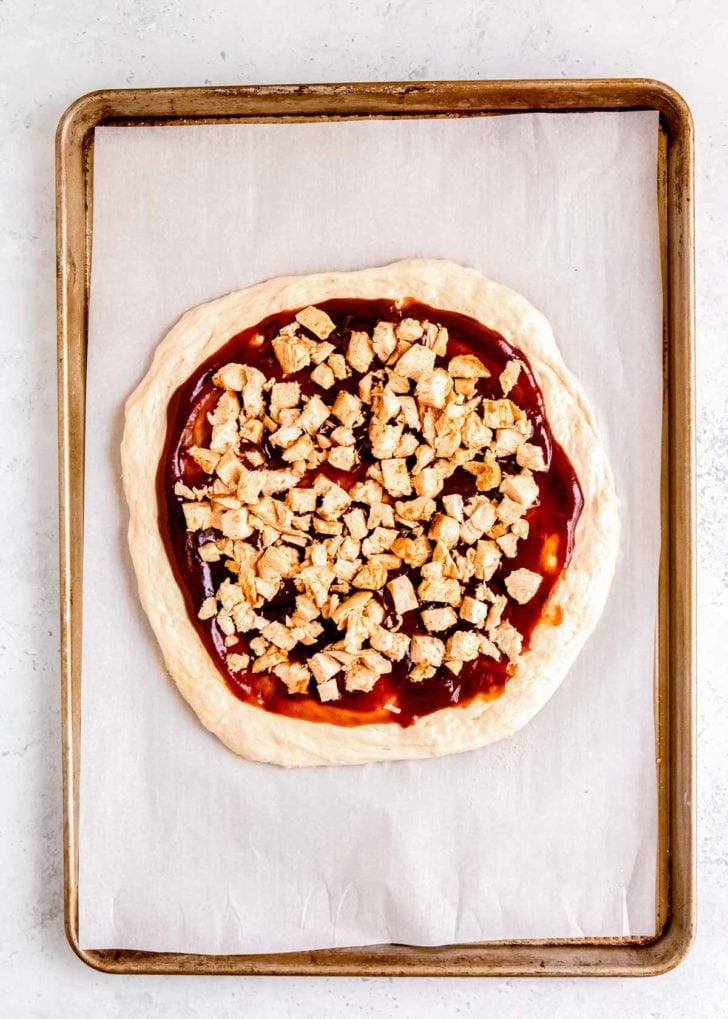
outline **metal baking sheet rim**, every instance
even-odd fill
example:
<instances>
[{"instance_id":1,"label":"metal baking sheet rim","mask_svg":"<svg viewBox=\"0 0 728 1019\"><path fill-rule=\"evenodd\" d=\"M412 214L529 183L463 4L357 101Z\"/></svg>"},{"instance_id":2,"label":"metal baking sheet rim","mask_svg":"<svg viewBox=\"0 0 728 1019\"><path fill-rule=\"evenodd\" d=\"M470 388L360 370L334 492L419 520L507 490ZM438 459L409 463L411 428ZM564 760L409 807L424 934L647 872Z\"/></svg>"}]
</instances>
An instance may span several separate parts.
<instances>
[{"instance_id":1,"label":"metal baking sheet rim","mask_svg":"<svg viewBox=\"0 0 728 1019\"><path fill-rule=\"evenodd\" d=\"M60 119L56 139L59 468L64 889L65 928L70 947L90 967L112 973L410 976L603 976L656 975L674 967L687 955L695 935L694 354L694 148L692 116L683 98L667 84L647 79L546 79L540 80L359 83L102 90L78 98ZM656 758L658 785L657 935L647 938L502 941L430 948L401 945L384 945L279 954L205 955L80 947L78 936L78 837L81 659L85 379L91 246L91 214L94 130L97 126L349 119L357 117L478 116L525 112L581 112L654 108L660 115L657 192L659 205L664 305L664 377L662 487L662 544L655 676Z\"/></svg>"}]
</instances>

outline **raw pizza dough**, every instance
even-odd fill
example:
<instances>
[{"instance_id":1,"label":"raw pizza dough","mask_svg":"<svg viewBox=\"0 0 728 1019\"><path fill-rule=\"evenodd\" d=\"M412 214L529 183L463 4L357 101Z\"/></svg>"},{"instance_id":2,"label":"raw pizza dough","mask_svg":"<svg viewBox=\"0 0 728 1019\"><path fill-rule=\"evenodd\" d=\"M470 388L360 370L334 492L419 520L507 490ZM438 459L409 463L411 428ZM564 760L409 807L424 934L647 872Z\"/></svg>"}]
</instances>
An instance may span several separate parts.
<instances>
[{"instance_id":1,"label":"raw pizza dough","mask_svg":"<svg viewBox=\"0 0 728 1019\"><path fill-rule=\"evenodd\" d=\"M331 273L274 279L192 309L181 318L158 347L148 374L127 402L122 454L124 486L130 510L129 542L141 600L160 645L168 671L204 725L234 752L246 758L288 766L351 764L382 760L439 756L473 749L506 737L525 725L547 702L561 682L602 613L615 565L619 535L618 503L607 458L596 433L593 415L581 387L565 366L547 320L517 293L453 262L415 259L355 272ZM576 529L572 559L553 590L514 675L498 699L439 709L405 728L393 723L343 727L269 712L237 699L229 690L191 622L170 565L157 522L156 474L166 435L168 401L177 388L230 337L278 312L335 299L407 299L470 316L497 332L526 356L541 389L552 434L567 454L581 486L584 504ZM547 621L555 605L562 611L560 626Z\"/></svg>"}]
</instances>

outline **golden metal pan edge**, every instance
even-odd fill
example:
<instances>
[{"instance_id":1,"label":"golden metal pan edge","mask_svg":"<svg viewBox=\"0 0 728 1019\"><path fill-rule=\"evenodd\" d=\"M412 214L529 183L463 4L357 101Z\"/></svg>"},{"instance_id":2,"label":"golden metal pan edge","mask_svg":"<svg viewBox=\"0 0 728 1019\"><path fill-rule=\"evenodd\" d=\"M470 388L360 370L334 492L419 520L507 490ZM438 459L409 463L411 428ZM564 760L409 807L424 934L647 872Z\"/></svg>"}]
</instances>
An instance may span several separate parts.
<instances>
[{"instance_id":1,"label":"golden metal pan edge","mask_svg":"<svg viewBox=\"0 0 728 1019\"><path fill-rule=\"evenodd\" d=\"M689 951L695 931L694 560L694 354L693 124L684 99L667 85L647 79L546 80L472 81L281 85L98 91L82 97L69 107L59 123L56 145L61 661L64 800L64 893L66 936L72 948L86 964L107 972L326 975L494 976L539 975L655 975L676 966ZM538 111L575 112L655 108L661 115L658 185L665 308L665 392L663 444L663 500L656 694L658 797L659 804L657 935L651 938L500 942L431 948L391 945L280 954L215 956L80 948L78 937L78 843L85 369L91 241L91 211L94 128L103 124L132 125L340 119L359 117L466 116Z\"/></svg>"}]
</instances>

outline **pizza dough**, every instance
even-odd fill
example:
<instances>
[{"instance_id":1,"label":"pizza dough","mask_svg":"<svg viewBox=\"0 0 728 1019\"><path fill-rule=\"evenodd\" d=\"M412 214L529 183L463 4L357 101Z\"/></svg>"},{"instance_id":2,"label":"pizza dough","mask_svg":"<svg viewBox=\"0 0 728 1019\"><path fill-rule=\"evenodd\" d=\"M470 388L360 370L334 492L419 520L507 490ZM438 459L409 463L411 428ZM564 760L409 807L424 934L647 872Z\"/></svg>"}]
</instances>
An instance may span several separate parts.
<instances>
[{"instance_id":1,"label":"pizza dough","mask_svg":"<svg viewBox=\"0 0 728 1019\"><path fill-rule=\"evenodd\" d=\"M615 564L619 534L618 504L608 462L595 430L593 416L579 384L566 369L547 321L520 295L452 262L416 259L350 273L335 273L275 279L188 311L157 348L150 371L127 403L122 453L124 485L130 511L129 542L141 600L160 645L169 673L204 725L240 756L287 766L359 763L380 760L437 756L477 748L511 734L528 722L553 694L597 622L606 599ZM318 305L331 299L382 300L412 299L435 308L467 315L498 333L526 358L542 393L550 430L569 458L585 500L576 526L572 557L554 587L526 649L499 697L433 711L406 727L394 724L337 725L276 713L238 699L227 686L191 620L159 530L156 475L165 443L169 400L194 371L234 335L276 313Z\"/></svg>"}]
</instances>

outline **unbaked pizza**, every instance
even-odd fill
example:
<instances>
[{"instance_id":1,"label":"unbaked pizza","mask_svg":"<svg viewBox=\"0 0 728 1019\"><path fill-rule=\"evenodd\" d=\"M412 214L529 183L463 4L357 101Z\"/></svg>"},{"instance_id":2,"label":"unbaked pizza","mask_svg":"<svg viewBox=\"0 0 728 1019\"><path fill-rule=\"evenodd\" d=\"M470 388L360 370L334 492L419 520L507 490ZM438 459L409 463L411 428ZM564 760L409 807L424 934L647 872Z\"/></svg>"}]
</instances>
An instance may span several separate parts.
<instances>
[{"instance_id":1,"label":"unbaked pizza","mask_svg":"<svg viewBox=\"0 0 728 1019\"><path fill-rule=\"evenodd\" d=\"M350 763L443 755L483 746L518 730L544 705L563 678L600 615L613 576L620 522L611 472L583 391L565 367L547 320L522 297L473 271L445 261L409 260L378 268L271 280L186 312L160 345L145 379L128 401L122 452L124 483L130 510L129 540L141 599L172 677L205 726L243 757L289 766Z\"/></svg>"}]
</instances>

